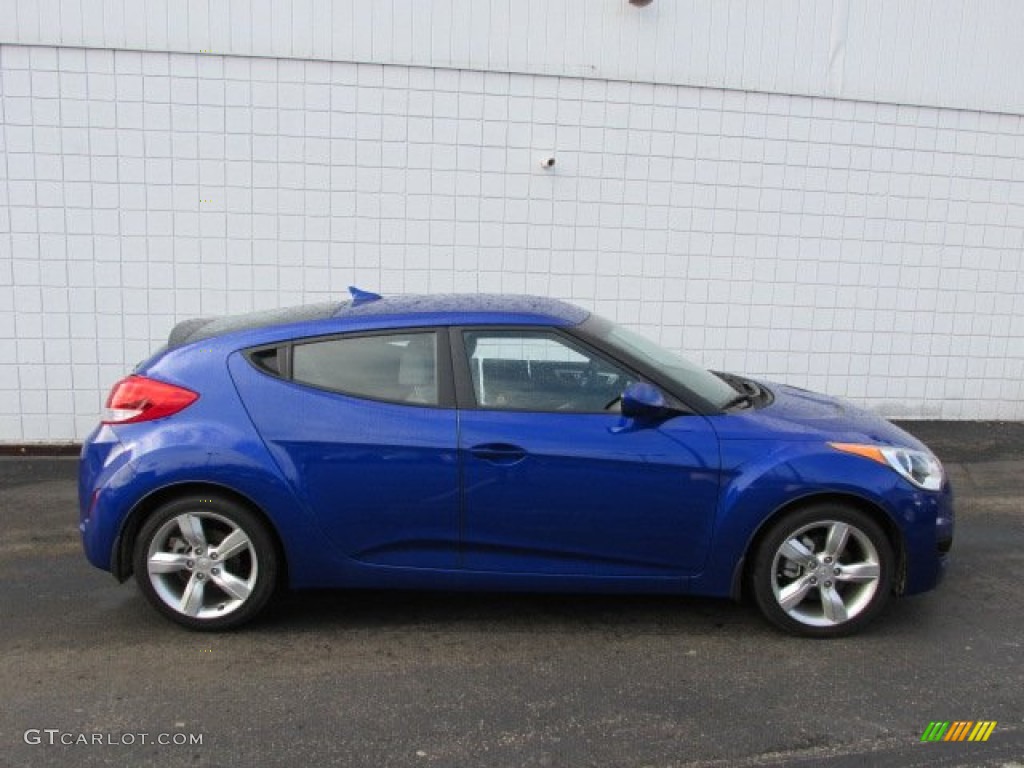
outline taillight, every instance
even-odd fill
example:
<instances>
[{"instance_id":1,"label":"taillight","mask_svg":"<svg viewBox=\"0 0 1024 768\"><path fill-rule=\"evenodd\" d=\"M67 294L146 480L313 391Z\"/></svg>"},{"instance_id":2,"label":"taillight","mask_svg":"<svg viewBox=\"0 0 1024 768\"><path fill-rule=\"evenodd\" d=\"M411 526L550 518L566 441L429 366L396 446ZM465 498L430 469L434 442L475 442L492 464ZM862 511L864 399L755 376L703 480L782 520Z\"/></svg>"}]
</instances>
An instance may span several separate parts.
<instances>
[{"instance_id":1,"label":"taillight","mask_svg":"<svg viewBox=\"0 0 1024 768\"><path fill-rule=\"evenodd\" d=\"M106 424L124 424L148 421L172 415L182 410L199 398L198 394L186 388L132 374L115 384L107 400L102 422Z\"/></svg>"}]
</instances>

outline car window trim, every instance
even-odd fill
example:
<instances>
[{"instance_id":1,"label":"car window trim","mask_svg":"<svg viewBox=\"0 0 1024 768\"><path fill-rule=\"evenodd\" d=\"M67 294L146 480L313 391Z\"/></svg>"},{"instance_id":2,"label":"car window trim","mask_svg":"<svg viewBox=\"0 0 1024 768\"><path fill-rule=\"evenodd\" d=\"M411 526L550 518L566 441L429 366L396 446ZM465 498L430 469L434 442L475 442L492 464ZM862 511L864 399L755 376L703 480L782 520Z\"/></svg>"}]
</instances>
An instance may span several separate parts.
<instances>
[{"instance_id":1,"label":"car window trim","mask_svg":"<svg viewBox=\"0 0 1024 768\"><path fill-rule=\"evenodd\" d=\"M401 326L396 327L333 333L303 337L262 345L244 350L244 355L258 372L294 385L359 400L400 406L449 410L456 408L456 397L448 326ZM436 363L438 394L438 403L413 403L386 398L374 397L296 380L293 374L293 348L305 344L370 337L411 335L432 333L436 335ZM283 355L280 374L275 374L256 363L252 356L269 349L277 349L279 355Z\"/></svg>"},{"instance_id":2,"label":"car window trim","mask_svg":"<svg viewBox=\"0 0 1024 768\"><path fill-rule=\"evenodd\" d=\"M284 342L274 342L253 347L242 350L242 354L255 369L266 375L283 380L290 378L290 349ZM258 362L259 354L273 350L277 354L279 371L275 372Z\"/></svg>"}]
</instances>

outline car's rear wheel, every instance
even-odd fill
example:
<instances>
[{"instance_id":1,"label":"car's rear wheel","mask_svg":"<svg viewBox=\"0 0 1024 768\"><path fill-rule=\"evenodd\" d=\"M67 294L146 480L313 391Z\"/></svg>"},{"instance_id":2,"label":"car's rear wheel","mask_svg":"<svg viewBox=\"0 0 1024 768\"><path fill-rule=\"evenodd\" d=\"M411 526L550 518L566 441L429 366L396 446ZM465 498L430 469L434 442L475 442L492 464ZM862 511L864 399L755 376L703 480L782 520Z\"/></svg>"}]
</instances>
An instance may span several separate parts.
<instances>
[{"instance_id":1,"label":"car's rear wheel","mask_svg":"<svg viewBox=\"0 0 1024 768\"><path fill-rule=\"evenodd\" d=\"M802 508L784 516L769 529L756 548L751 574L754 599L762 612L772 623L791 633L816 637L831 637L849 634L860 629L882 609L890 596L895 565L892 545L882 528L868 514L854 507L825 503Z\"/></svg>"},{"instance_id":2,"label":"car's rear wheel","mask_svg":"<svg viewBox=\"0 0 1024 768\"><path fill-rule=\"evenodd\" d=\"M273 595L278 577L278 560L274 543L263 521L248 508L232 500L215 496L190 495L168 502L154 511L139 530L134 549L134 571L141 591L160 612L178 623L191 629L210 630L226 629L246 622L262 610Z\"/></svg>"}]
</instances>

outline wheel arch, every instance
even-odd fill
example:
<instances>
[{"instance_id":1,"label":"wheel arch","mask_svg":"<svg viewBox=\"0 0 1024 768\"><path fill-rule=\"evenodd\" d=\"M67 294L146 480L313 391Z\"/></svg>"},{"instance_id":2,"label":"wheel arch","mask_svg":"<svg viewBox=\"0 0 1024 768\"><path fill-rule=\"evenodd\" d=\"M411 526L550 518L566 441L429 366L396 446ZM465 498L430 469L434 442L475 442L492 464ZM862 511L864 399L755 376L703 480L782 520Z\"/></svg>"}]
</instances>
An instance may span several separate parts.
<instances>
[{"instance_id":1,"label":"wheel arch","mask_svg":"<svg viewBox=\"0 0 1024 768\"><path fill-rule=\"evenodd\" d=\"M211 481L181 481L152 490L134 505L126 516L114 544L111 559L111 571L119 582L124 582L133 575L132 554L137 536L143 524L151 513L167 502L188 495L218 496L243 505L261 519L274 544L279 564L279 579L282 584L288 584L288 561L280 533L264 510L252 498L229 486Z\"/></svg>"},{"instance_id":2,"label":"wheel arch","mask_svg":"<svg viewBox=\"0 0 1024 768\"><path fill-rule=\"evenodd\" d=\"M897 560L893 583L893 591L897 594L902 593L905 584L907 555L903 533L889 514L877 503L856 494L832 491L828 491L804 496L790 500L778 507L759 524L749 539L737 564L732 579L731 596L738 601L748 592L753 556L763 539L776 522L795 511L819 504L828 503L851 506L868 515L882 528L892 547Z\"/></svg>"}]
</instances>

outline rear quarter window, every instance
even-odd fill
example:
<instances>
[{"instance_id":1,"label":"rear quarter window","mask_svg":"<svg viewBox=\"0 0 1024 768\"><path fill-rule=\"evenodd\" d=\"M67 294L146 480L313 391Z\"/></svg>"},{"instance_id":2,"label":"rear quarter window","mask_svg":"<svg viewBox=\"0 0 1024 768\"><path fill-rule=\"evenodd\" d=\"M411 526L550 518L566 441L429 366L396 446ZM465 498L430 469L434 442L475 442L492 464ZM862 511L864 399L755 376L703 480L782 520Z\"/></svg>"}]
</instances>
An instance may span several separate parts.
<instances>
[{"instance_id":1,"label":"rear quarter window","mask_svg":"<svg viewBox=\"0 0 1024 768\"><path fill-rule=\"evenodd\" d=\"M437 332L416 332L337 338L296 344L292 350L292 379L296 382L357 397L401 403L424 405L437 405L439 401L437 366Z\"/></svg>"}]
</instances>

